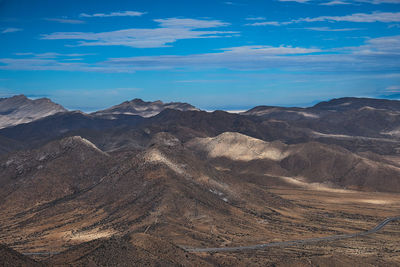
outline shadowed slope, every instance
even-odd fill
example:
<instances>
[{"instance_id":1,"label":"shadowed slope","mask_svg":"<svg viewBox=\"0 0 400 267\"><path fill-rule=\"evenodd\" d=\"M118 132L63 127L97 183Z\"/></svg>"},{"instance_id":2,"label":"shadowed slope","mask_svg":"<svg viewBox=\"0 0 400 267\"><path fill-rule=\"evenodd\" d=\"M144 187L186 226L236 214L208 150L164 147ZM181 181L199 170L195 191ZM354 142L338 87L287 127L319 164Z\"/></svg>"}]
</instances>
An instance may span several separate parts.
<instances>
[{"instance_id":1,"label":"shadowed slope","mask_svg":"<svg viewBox=\"0 0 400 267\"><path fill-rule=\"evenodd\" d=\"M280 176L300 178L300 182L317 183L322 183L342 188L347 188L378 191L400 192L400 168L394 165L387 164L384 159L375 154L375 162L338 146L311 142L289 146L279 142L270 143L237 133L225 133L213 138L197 138L190 141L185 145L206 155L212 165L213 158L226 158L232 161L225 161L226 168L236 170L240 173L246 170L254 175L267 174L274 176ZM224 161L219 160L215 162L224 165ZM239 161L249 162L248 164L237 162Z\"/></svg>"}]
</instances>

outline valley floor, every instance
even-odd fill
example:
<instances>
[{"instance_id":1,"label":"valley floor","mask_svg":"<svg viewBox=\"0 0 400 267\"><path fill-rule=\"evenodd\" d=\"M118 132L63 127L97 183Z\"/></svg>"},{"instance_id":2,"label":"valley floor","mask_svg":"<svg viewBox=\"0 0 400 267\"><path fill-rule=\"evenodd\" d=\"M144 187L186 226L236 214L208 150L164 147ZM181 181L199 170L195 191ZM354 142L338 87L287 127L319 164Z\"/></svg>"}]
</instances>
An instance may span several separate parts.
<instances>
[{"instance_id":1,"label":"valley floor","mask_svg":"<svg viewBox=\"0 0 400 267\"><path fill-rule=\"evenodd\" d=\"M400 206L400 194L369 192L362 192L347 190L337 191L315 190L281 187L269 188L269 191L293 203L296 207L277 210L280 216L273 216L257 223L264 225L266 231L261 231L254 232L254 228L243 226L241 232L228 232L220 227L209 223L210 234L225 239L218 245L226 247L252 245L263 243L275 242L326 236L343 233L353 233L370 229L385 218L399 216ZM400 249L398 245L400 238L400 221L394 221L387 225L377 233L362 237L311 244L298 245L290 247L276 247L250 251L199 253L190 253L213 265L226 266L365 266L400 266ZM146 234L168 240L178 246L182 245L189 246L186 235L176 235L172 236L160 229L148 230ZM29 255L51 266L53 257L57 263L57 255L40 255ZM21 252L38 252L31 247L25 247L23 242L19 242L17 250ZM44 239L40 251L51 251L53 247L46 247ZM59 238L58 248L66 246L65 239ZM68 262L68 257L73 257L68 253L63 256L63 261ZM132 243L137 246L133 237Z\"/></svg>"},{"instance_id":2,"label":"valley floor","mask_svg":"<svg viewBox=\"0 0 400 267\"><path fill-rule=\"evenodd\" d=\"M305 212L294 212L287 210L286 216L279 222L272 224L266 222L266 228L275 228L278 232L281 225L293 225L292 231L285 232L266 238L253 238L249 235L241 241L228 245L251 245L263 243L285 241L318 237L342 233L351 233L371 229L382 220L387 217L398 216L400 209L400 195L383 193L350 191L333 192L280 188L272 188L272 192L301 206ZM215 260L220 265L265 266L400 266L400 250L398 246L400 238L400 221L393 221L375 234L343 240L320 242L313 244L299 245L288 247L276 247L254 250L231 252L198 253L202 258Z\"/></svg>"}]
</instances>

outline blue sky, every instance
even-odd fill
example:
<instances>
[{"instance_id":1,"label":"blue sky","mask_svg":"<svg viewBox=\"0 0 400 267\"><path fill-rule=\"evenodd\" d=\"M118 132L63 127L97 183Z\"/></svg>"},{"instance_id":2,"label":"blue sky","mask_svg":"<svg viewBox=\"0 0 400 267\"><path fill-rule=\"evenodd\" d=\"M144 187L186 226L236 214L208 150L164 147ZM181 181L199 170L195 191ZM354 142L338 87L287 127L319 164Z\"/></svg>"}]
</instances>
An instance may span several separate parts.
<instances>
[{"instance_id":1,"label":"blue sky","mask_svg":"<svg viewBox=\"0 0 400 267\"><path fill-rule=\"evenodd\" d=\"M230 110L245 109L258 105L304 106L336 97L353 96L397 98L400 94L400 0L234 0L230 1L206 0L179 1L175 0L92 1L58 0L40 1L0 0L0 98L22 93L31 97L48 97L70 109L89 111L100 109L134 98L142 98L146 100L185 101L204 109L225 109Z\"/></svg>"}]
</instances>

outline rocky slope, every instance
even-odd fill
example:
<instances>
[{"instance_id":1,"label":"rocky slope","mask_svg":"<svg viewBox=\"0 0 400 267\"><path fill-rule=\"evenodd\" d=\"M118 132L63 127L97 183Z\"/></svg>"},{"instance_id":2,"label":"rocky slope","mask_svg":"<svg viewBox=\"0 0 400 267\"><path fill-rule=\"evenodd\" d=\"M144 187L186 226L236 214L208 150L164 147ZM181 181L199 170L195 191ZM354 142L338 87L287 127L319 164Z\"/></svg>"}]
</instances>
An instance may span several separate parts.
<instances>
[{"instance_id":1,"label":"rocky slope","mask_svg":"<svg viewBox=\"0 0 400 267\"><path fill-rule=\"evenodd\" d=\"M189 150L176 138L166 133L160 133L154 136L147 149L138 153L133 151L114 153L108 156L86 141L78 137L64 139L59 143L51 143L41 149L5 158L2 163L1 194L7 201L1 205L0 222L4 230L0 235L0 239L16 248L27 250L50 250L61 251L67 247L103 237L122 236L130 232L141 232L169 240L182 245L199 245L203 244L218 245L229 237L231 232L239 233L243 223L249 225L248 230L260 236L269 232L259 220L267 212L274 216L279 216L274 210L294 206L289 202L252 184L224 174L204 162ZM34 159L34 163L28 163L24 160L29 157ZM261 214L260 203L268 208ZM20 233L20 227L24 227L24 231Z\"/></svg>"},{"instance_id":2,"label":"rocky slope","mask_svg":"<svg viewBox=\"0 0 400 267\"><path fill-rule=\"evenodd\" d=\"M44 267L45 265L38 262L4 245L0 244L0 266L5 267L15 266L26 267Z\"/></svg>"},{"instance_id":3,"label":"rocky slope","mask_svg":"<svg viewBox=\"0 0 400 267\"><path fill-rule=\"evenodd\" d=\"M287 145L280 142L267 142L237 133L225 133L212 138L196 138L188 142L187 146L206 155L212 165L215 158L225 158L230 161L219 160L228 164L223 167L237 170L236 166L247 170L255 175L260 174L267 174L280 177L293 177L285 180L301 186L307 186L307 183L318 183L341 188L364 190L395 192L400 192L400 168L395 165L389 164L377 155L371 156L374 160L355 154L341 147L334 145L328 145L315 142L310 142L293 145ZM238 161L243 162L238 165Z\"/></svg>"},{"instance_id":4,"label":"rocky slope","mask_svg":"<svg viewBox=\"0 0 400 267\"><path fill-rule=\"evenodd\" d=\"M104 175L108 172L108 168L112 166L113 160L89 141L78 136L74 136L50 143L41 148L36 150L13 153L2 159L0 165L0 185L2 189L0 191L0 198L5 200L0 204L1 207L6 207L14 213L32 207L51 202L69 195L72 195L98 183Z\"/></svg>"},{"instance_id":5,"label":"rocky slope","mask_svg":"<svg viewBox=\"0 0 400 267\"><path fill-rule=\"evenodd\" d=\"M0 98L0 128L3 128L12 126L33 121L59 112L66 112L67 110L60 105L53 102L47 98L43 98L32 100L23 95L18 95L8 98Z\"/></svg>"},{"instance_id":6,"label":"rocky slope","mask_svg":"<svg viewBox=\"0 0 400 267\"><path fill-rule=\"evenodd\" d=\"M57 255L45 262L51 266L142 266L213 266L213 265L197 256L186 252L172 243L148 234L133 234L122 237L116 237L108 239L99 239L76 246L62 253Z\"/></svg>"},{"instance_id":7,"label":"rocky slope","mask_svg":"<svg viewBox=\"0 0 400 267\"><path fill-rule=\"evenodd\" d=\"M117 114L132 115L138 115L144 117L150 117L154 116L158 114L162 111L166 109L172 109L184 111L199 110L190 104L178 102L164 103L161 101L147 102L140 99L132 99L134 100L124 102L120 104L104 110L98 111L91 114L96 115L113 115Z\"/></svg>"}]
</instances>

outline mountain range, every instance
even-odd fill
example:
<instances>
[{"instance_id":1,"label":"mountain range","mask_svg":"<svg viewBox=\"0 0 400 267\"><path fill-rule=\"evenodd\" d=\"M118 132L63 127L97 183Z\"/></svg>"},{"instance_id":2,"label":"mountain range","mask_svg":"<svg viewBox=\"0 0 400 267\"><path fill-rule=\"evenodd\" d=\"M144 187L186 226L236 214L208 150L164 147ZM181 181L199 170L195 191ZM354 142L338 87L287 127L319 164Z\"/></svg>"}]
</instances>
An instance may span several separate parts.
<instances>
[{"instance_id":1,"label":"mountain range","mask_svg":"<svg viewBox=\"0 0 400 267\"><path fill-rule=\"evenodd\" d=\"M400 232L398 223L376 236L291 248L274 248L257 251L202 253L190 252L188 248L241 246L349 233L371 228L386 217L396 216L400 206L400 101L360 98L342 98L320 103L310 108L295 108L260 106L239 114L221 111L205 112L185 103L147 102L137 99L100 111L89 114L78 111L68 111L49 100L30 100L22 95L0 100L0 110L7 110L0 119L14 123L0 129L0 225L0 259L8 265L36 266L124 266L139 265L162 266L259 266L272 265L295 266L336 265L341 266L400 265L396 252Z\"/></svg>"}]
</instances>

